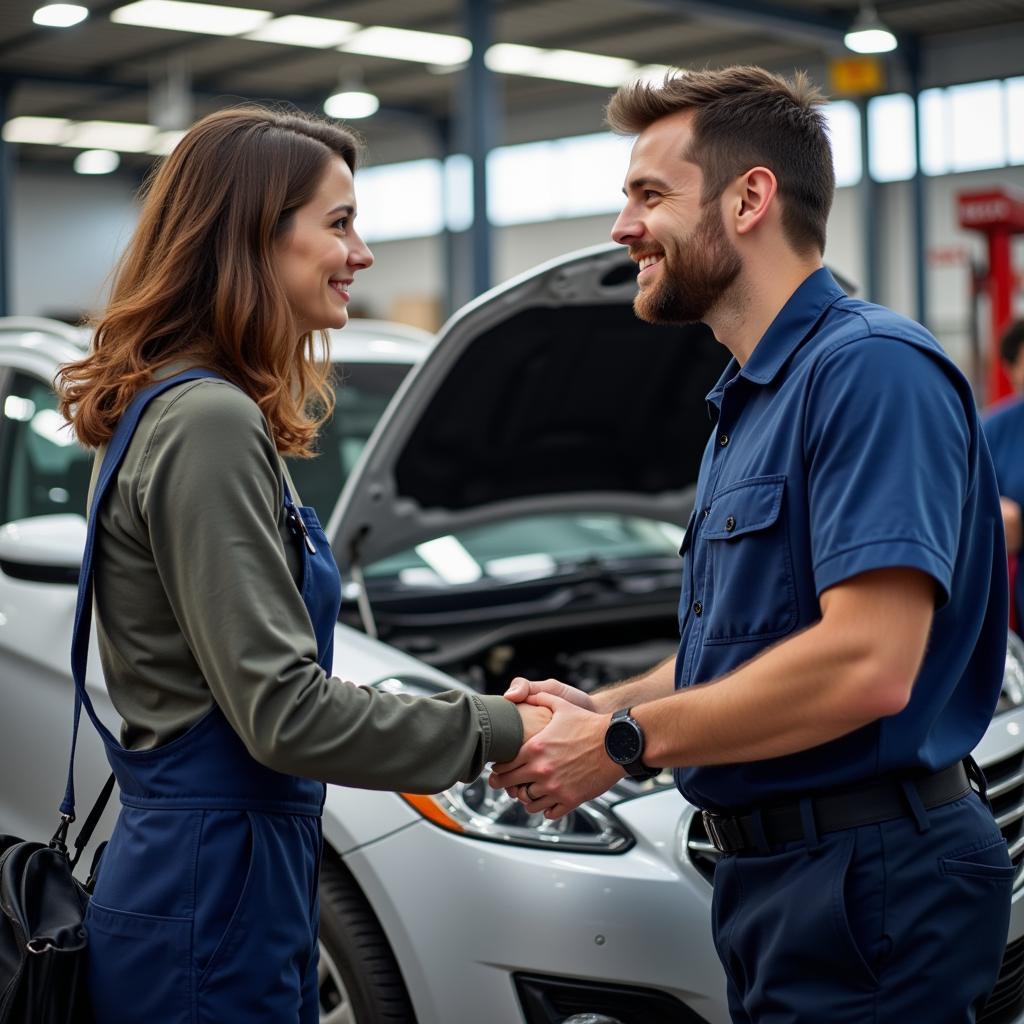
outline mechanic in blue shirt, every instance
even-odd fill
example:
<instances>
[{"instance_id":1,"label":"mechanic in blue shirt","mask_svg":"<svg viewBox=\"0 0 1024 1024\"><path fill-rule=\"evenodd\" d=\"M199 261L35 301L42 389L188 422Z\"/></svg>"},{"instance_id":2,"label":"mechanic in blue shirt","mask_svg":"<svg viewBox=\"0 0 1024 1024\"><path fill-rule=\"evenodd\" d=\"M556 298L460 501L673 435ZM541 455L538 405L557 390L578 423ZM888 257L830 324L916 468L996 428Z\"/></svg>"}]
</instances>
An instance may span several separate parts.
<instances>
[{"instance_id":1,"label":"mechanic in blue shirt","mask_svg":"<svg viewBox=\"0 0 1024 1024\"><path fill-rule=\"evenodd\" d=\"M1024 631L1024 575L1021 571L1020 560L1022 544L1022 507L1024 503L1024 397L1024 320L1017 320L1006 330L1000 342L1001 359L1015 393L986 412L983 424L998 479L1003 524L1007 550L1014 572L1012 601L1015 613L1010 621L1018 632Z\"/></svg>"},{"instance_id":2,"label":"mechanic in blue shirt","mask_svg":"<svg viewBox=\"0 0 1024 1024\"><path fill-rule=\"evenodd\" d=\"M969 386L926 329L881 307L846 297L821 262L835 178L819 95L801 75L792 82L750 67L691 73L622 88L608 107L612 128L636 136L625 187L626 202L612 232L639 264L636 312L659 324L706 321L734 357L707 399L713 424L684 541L679 654L645 675L589 697L555 681L515 681L507 696L552 708L552 722L491 778L553 819L629 774L641 778L672 765L682 794L704 810L710 838L725 855L716 867L713 924L734 1021L967 1024L996 979L1007 936L1013 867L972 762L964 763L988 726L999 695L1006 645L1005 557L995 477Z\"/></svg>"}]
</instances>

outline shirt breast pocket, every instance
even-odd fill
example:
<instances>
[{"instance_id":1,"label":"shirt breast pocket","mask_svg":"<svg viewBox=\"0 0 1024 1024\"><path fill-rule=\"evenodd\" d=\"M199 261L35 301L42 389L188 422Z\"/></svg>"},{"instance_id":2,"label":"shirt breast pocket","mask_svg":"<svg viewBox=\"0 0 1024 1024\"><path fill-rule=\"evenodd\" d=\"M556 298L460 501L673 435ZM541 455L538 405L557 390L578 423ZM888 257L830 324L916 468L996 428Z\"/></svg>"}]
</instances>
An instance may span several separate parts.
<instances>
[{"instance_id":1,"label":"shirt breast pocket","mask_svg":"<svg viewBox=\"0 0 1024 1024\"><path fill-rule=\"evenodd\" d=\"M779 637L792 630L797 623L798 611L790 547L783 507L786 476L775 475L747 479L728 486L713 497L704 531L704 538L708 545L710 578L706 603L705 644L722 644Z\"/></svg>"}]
</instances>

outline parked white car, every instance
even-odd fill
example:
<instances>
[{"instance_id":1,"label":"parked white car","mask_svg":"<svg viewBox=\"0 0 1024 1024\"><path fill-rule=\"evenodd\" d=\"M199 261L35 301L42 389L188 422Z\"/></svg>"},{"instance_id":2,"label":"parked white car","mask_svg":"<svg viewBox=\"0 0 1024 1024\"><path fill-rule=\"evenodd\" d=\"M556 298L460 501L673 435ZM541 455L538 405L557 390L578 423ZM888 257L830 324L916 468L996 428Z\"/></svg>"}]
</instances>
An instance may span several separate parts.
<instances>
[{"instance_id":1,"label":"parked white car","mask_svg":"<svg viewBox=\"0 0 1024 1024\"><path fill-rule=\"evenodd\" d=\"M619 247L601 246L548 263L475 301L454 317L437 338L393 325L355 321L332 339L344 384L318 460L293 464L302 500L320 507L346 584L335 643L335 671L362 684L427 693L460 685L498 692L512 675L559 676L587 689L646 668L675 649L679 546L708 425L703 398L724 364L724 352L703 328L652 328L631 314L635 269ZM642 785L626 781L557 823L532 815L481 780L429 798L329 787L324 820L326 851L322 880L321 1020L335 1024L558 1024L588 1012L627 1024L728 1024L724 980L710 937L710 881L716 859L699 817L663 776ZM52 834L63 789L72 709L69 650L90 458L63 428L49 384L59 365L83 353L88 333L55 322L0 319L0 722L0 831L36 838ZM1003 701L975 755L989 774L994 806L1018 867L1024 858L1024 658L1015 637L1007 661ZM990 1024L1024 1023L1024 873L1018 873L1004 972L979 1021ZM101 745L85 720L80 736L76 783L82 813L108 773ZM87 681L96 707L113 730L120 724L105 695L94 638Z\"/></svg>"}]
</instances>

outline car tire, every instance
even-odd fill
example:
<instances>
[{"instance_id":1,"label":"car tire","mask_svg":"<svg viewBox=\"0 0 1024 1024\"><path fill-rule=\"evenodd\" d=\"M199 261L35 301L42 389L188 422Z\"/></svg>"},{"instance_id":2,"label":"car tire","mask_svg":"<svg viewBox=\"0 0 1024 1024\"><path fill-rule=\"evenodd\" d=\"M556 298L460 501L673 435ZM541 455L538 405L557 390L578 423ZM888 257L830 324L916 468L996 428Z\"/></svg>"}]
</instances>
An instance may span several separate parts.
<instances>
[{"instance_id":1,"label":"car tire","mask_svg":"<svg viewBox=\"0 0 1024 1024\"><path fill-rule=\"evenodd\" d=\"M345 1024L416 1024L416 1018L396 960L381 926L368 902L349 872L341 865L325 856L320 874L320 1019L325 1024L336 1021Z\"/></svg>"}]
</instances>

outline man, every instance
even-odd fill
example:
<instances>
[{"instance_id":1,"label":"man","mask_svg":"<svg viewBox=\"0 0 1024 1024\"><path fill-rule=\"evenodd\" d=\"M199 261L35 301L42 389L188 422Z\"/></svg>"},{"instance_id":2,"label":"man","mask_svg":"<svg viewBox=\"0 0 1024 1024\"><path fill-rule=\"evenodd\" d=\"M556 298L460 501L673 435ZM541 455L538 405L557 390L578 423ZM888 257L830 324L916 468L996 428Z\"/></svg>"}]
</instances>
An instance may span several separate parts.
<instances>
[{"instance_id":1,"label":"man","mask_svg":"<svg viewBox=\"0 0 1024 1024\"><path fill-rule=\"evenodd\" d=\"M991 452L998 481L1005 540L1011 568L1012 590L1011 603L1012 607L1011 624L1019 633L1024 627L1024 574L1020 570L1020 557L1022 545L1022 505L1024 501L1024 397L1024 320L1018 320L1008 327L1000 341L1000 357L1015 394L991 409L984 419L984 429Z\"/></svg>"},{"instance_id":2,"label":"man","mask_svg":"<svg viewBox=\"0 0 1024 1024\"><path fill-rule=\"evenodd\" d=\"M726 854L716 868L713 925L734 1022L966 1023L995 980L1007 934L1012 868L1000 832L961 764L984 732L997 701L1004 661L1006 628L1005 561L996 484L968 384L925 329L885 309L845 297L821 262L835 180L819 95L800 74L792 83L754 67L670 76L660 87L639 84L621 88L608 107L611 127L636 137L625 186L626 203L611 232L639 265L636 313L652 323L707 322L734 357L707 399L715 425L705 452L684 544L679 654L644 675L589 697L555 681L515 681L506 696L551 707L553 721L491 778L523 799L527 809L556 819L622 777L671 766L682 794L706 811L710 836Z\"/></svg>"}]
</instances>

